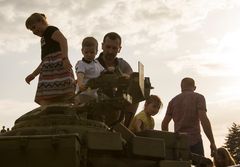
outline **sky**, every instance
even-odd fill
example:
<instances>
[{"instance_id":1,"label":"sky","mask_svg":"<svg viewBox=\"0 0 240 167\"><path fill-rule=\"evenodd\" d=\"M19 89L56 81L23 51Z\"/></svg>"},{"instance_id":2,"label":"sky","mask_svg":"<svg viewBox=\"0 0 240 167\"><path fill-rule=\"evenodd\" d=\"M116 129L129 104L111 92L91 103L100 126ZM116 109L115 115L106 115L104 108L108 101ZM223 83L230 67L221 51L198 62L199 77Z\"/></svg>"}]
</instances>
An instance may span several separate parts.
<instances>
[{"instance_id":1,"label":"sky","mask_svg":"<svg viewBox=\"0 0 240 167\"><path fill-rule=\"evenodd\" d=\"M1 78L0 95L0 126L12 127L17 118L38 106L34 101L37 82L36 78L29 86L23 79L37 67L40 62L40 39L25 28L25 21L33 12L40 12L46 15L49 24L58 27L68 40L69 58L73 66L82 58L80 44L82 39L87 36L93 36L99 41L99 52L101 52L101 45L103 37L106 33L114 31L120 34L122 38L122 50L118 56L124 58L136 72L138 61L144 64L145 77L149 77L154 89L150 92L161 97L164 107L154 118L156 123L155 129L160 130L162 121L169 101L180 92L180 83L182 78L191 77L195 79L197 91L205 96L208 110L207 114L210 119L217 147L222 146L233 122L239 124L240 120L239 114L240 94L240 67L239 62L240 46L240 0L234 0L141 0L54 0L0 0L0 74ZM202 132L206 156L209 157L209 142ZM143 108L140 104L138 111Z\"/></svg>"}]
</instances>

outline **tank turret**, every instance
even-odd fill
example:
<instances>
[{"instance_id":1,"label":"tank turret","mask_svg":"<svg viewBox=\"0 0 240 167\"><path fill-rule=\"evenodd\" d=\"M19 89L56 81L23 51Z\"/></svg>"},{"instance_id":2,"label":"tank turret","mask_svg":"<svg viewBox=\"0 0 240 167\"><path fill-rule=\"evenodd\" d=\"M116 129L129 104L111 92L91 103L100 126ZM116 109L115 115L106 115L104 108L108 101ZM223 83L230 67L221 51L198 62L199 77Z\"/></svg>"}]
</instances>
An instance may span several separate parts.
<instances>
[{"instance_id":1,"label":"tank turret","mask_svg":"<svg viewBox=\"0 0 240 167\"><path fill-rule=\"evenodd\" d=\"M126 127L121 123L124 119L124 108L129 105L143 101L149 95L152 88L149 78L143 76L143 65L139 63L139 72L135 72L128 79L120 74L122 73L104 73L98 78L90 80L87 85L92 89L98 89L98 97L85 102L79 105L71 104L56 104L39 107L25 114L16 120L14 126L11 130L0 135L0 152L1 166L16 167L99 167L190 167L193 162L196 164L208 164L202 161L207 159L201 156L194 162L188 148L186 135L167 132L155 131L145 131L138 134L134 134Z\"/></svg>"}]
</instances>

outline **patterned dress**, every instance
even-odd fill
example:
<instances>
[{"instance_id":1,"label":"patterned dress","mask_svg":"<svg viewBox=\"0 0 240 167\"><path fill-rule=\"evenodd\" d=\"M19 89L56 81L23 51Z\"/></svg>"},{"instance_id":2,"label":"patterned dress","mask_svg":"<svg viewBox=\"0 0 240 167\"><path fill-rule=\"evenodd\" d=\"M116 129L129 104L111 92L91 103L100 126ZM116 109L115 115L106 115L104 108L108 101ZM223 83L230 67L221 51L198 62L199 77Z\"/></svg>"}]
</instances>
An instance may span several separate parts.
<instances>
[{"instance_id":1,"label":"patterned dress","mask_svg":"<svg viewBox=\"0 0 240 167\"><path fill-rule=\"evenodd\" d=\"M74 95L75 87L73 71L65 69L63 65L63 61L61 55L61 49L60 44L56 41L54 41L51 37L55 31L58 31L58 28L53 26L48 26L48 27L45 31L42 38L41 39L41 52L42 50L41 59L42 59L41 68L37 90L35 98L35 102L41 105L42 100L43 101L47 101L53 103L63 102L67 102L70 97Z\"/></svg>"}]
</instances>

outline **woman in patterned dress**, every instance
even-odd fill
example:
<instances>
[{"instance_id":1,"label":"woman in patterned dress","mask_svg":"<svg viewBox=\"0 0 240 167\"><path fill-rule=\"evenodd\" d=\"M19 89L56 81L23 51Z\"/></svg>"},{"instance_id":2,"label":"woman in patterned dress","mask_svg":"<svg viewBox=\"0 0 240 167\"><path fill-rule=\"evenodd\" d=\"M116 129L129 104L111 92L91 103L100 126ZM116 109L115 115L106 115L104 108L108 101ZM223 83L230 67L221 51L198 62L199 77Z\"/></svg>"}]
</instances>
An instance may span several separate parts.
<instances>
[{"instance_id":1,"label":"woman in patterned dress","mask_svg":"<svg viewBox=\"0 0 240 167\"><path fill-rule=\"evenodd\" d=\"M26 28L32 31L34 35L41 37L41 62L39 66L29 75L24 80L29 84L35 77L39 75L39 79L35 98L35 102L41 105L47 105L57 103L64 103L69 102L70 97L74 95L75 87L75 82L71 64L68 58L68 48L67 41L63 34L59 30L57 27L52 26L48 25L45 15L40 13L33 13L26 21Z\"/></svg>"}]
</instances>

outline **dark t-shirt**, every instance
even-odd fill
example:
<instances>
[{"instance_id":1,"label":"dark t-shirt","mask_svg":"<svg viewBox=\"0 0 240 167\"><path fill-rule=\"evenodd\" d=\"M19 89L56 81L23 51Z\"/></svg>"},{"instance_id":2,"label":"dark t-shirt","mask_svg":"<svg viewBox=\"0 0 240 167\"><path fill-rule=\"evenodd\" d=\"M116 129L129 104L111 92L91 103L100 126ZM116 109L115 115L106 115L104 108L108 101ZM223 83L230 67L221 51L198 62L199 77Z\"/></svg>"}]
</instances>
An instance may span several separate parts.
<instances>
[{"instance_id":1,"label":"dark t-shirt","mask_svg":"<svg viewBox=\"0 0 240 167\"><path fill-rule=\"evenodd\" d=\"M131 67L124 59L120 58L115 58L115 68L119 68L121 71L121 72L129 75L133 73L133 71ZM100 53L99 57L97 59L102 66L106 69L107 68L105 63L103 59L103 53Z\"/></svg>"},{"instance_id":2,"label":"dark t-shirt","mask_svg":"<svg viewBox=\"0 0 240 167\"><path fill-rule=\"evenodd\" d=\"M206 104L204 96L198 93L196 93L192 91L184 91L175 97L169 102L166 114L172 118L174 122L174 131L177 132L187 133L188 136L190 140L190 145L194 145L195 144L201 140L200 127L200 122L198 114L199 111L205 112L207 111L206 106Z\"/></svg>"},{"instance_id":3,"label":"dark t-shirt","mask_svg":"<svg viewBox=\"0 0 240 167\"><path fill-rule=\"evenodd\" d=\"M48 26L44 33L42 38L41 39L41 58L42 60L48 55L52 53L58 52L62 51L61 50L60 44L56 41L55 41L51 38L54 32L60 30L56 27L52 26Z\"/></svg>"}]
</instances>

